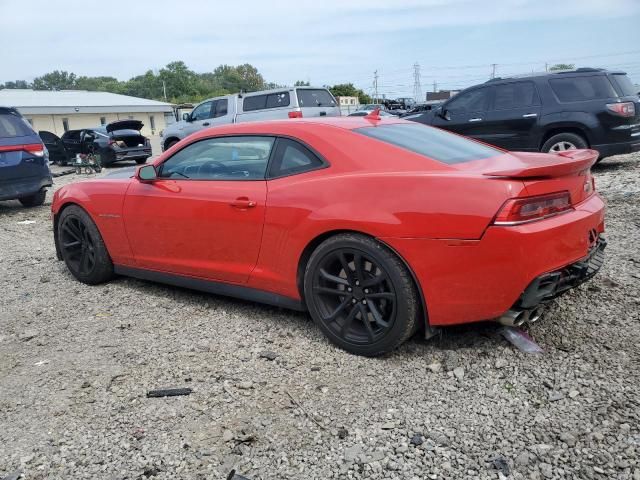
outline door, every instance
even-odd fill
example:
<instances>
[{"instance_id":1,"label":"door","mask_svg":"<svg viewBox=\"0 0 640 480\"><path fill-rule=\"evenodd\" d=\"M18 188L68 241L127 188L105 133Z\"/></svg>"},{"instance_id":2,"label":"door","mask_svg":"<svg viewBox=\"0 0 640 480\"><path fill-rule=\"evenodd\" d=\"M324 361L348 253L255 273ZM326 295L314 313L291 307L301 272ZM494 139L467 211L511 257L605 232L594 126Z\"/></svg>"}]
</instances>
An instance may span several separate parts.
<instances>
[{"instance_id":1,"label":"door","mask_svg":"<svg viewBox=\"0 0 640 480\"><path fill-rule=\"evenodd\" d=\"M246 282L258 259L265 213L266 193L265 173L274 142L274 137L254 136L231 136L200 140L181 149L157 167L158 179L149 184L134 180L127 192L123 209L123 215L127 233L137 266L142 268L233 283Z\"/></svg>"},{"instance_id":2,"label":"door","mask_svg":"<svg viewBox=\"0 0 640 480\"><path fill-rule=\"evenodd\" d=\"M213 114L212 111L214 105L214 101L206 101L195 107L190 116L191 121L186 123L184 130L185 130L185 137L210 125L210 120Z\"/></svg>"},{"instance_id":3,"label":"door","mask_svg":"<svg viewBox=\"0 0 640 480\"><path fill-rule=\"evenodd\" d=\"M530 81L518 81L494 86L493 102L492 107L487 113L485 122L489 132L484 140L488 143L509 150L536 151L539 143L538 124L541 112L541 106L538 94L534 83Z\"/></svg>"},{"instance_id":4,"label":"door","mask_svg":"<svg viewBox=\"0 0 640 480\"><path fill-rule=\"evenodd\" d=\"M51 132L45 131L39 131L38 134L40 138L46 147L49 153L49 160L57 164L63 165L70 161L71 159L61 139L56 135Z\"/></svg>"},{"instance_id":5,"label":"door","mask_svg":"<svg viewBox=\"0 0 640 480\"><path fill-rule=\"evenodd\" d=\"M433 125L448 130L483 141L488 133L486 126L486 116L489 104L491 91L489 87L480 87L472 90L463 92L457 95L441 106L442 116L438 115L434 115Z\"/></svg>"},{"instance_id":6,"label":"door","mask_svg":"<svg viewBox=\"0 0 640 480\"><path fill-rule=\"evenodd\" d=\"M226 124L233 123L232 118L233 111L230 111L229 106L229 102L228 98L222 98L214 101L212 106L211 115L211 119L203 123L203 127L221 125Z\"/></svg>"}]
</instances>

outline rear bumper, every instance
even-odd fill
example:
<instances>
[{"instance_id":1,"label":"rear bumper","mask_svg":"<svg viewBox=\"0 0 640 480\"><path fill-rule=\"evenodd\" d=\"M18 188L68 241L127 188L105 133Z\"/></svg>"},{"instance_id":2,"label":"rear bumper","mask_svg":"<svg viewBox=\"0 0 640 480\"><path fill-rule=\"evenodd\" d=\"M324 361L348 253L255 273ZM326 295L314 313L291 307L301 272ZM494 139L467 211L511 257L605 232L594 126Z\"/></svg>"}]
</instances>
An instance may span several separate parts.
<instances>
[{"instance_id":1,"label":"rear bumper","mask_svg":"<svg viewBox=\"0 0 640 480\"><path fill-rule=\"evenodd\" d=\"M52 177L49 175L39 177L33 177L14 180L8 180L0 181L0 200L11 200L29 196L35 194L41 189L52 185Z\"/></svg>"},{"instance_id":2,"label":"rear bumper","mask_svg":"<svg viewBox=\"0 0 640 480\"><path fill-rule=\"evenodd\" d=\"M144 158L148 158L152 156L152 152L151 147L141 149L137 149L133 151L121 150L123 151L113 151L113 154L107 158L107 163L117 162L118 161L135 160Z\"/></svg>"},{"instance_id":3,"label":"rear bumper","mask_svg":"<svg viewBox=\"0 0 640 480\"><path fill-rule=\"evenodd\" d=\"M591 147L599 152L601 158L607 157L615 155L626 154L632 153L640 151L640 135L632 140L627 142L615 143L598 145L594 145Z\"/></svg>"},{"instance_id":4,"label":"rear bumper","mask_svg":"<svg viewBox=\"0 0 640 480\"><path fill-rule=\"evenodd\" d=\"M485 320L499 317L519 302L525 292L535 280L544 275L572 268L574 264L584 261L593 245L593 238L599 236L604 230L604 204L600 196L596 194L580 204L575 206L575 210L536 222L517 226L490 226L480 240L389 238L381 239L401 256L412 269L425 298L430 325L450 325ZM559 290L565 291L576 285L569 282Z\"/></svg>"}]
</instances>

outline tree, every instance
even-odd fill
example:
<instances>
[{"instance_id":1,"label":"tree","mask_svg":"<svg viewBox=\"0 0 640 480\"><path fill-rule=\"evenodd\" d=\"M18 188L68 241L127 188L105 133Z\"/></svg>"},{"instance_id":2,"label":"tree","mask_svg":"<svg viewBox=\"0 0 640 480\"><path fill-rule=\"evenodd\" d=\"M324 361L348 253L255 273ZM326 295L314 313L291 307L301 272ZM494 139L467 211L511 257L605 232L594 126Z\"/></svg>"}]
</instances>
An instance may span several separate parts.
<instances>
[{"instance_id":1,"label":"tree","mask_svg":"<svg viewBox=\"0 0 640 480\"><path fill-rule=\"evenodd\" d=\"M29 88L29 83L24 80L17 80L15 81L9 81L3 84L0 84L0 89L25 89Z\"/></svg>"},{"instance_id":2,"label":"tree","mask_svg":"<svg viewBox=\"0 0 640 480\"><path fill-rule=\"evenodd\" d=\"M549 71L569 70L573 70L576 66L574 64L570 64L558 63L560 64L556 64L549 67Z\"/></svg>"},{"instance_id":3,"label":"tree","mask_svg":"<svg viewBox=\"0 0 640 480\"><path fill-rule=\"evenodd\" d=\"M86 76L78 76L75 83L75 88L83 90L94 91L114 91L120 88L120 83L116 78L107 76L90 77Z\"/></svg>"},{"instance_id":4,"label":"tree","mask_svg":"<svg viewBox=\"0 0 640 480\"><path fill-rule=\"evenodd\" d=\"M353 96L358 97L360 103L365 103L363 104L371 103L372 101L371 97L363 92L361 89L357 89L351 82L346 84L338 84L328 88L334 96Z\"/></svg>"},{"instance_id":5,"label":"tree","mask_svg":"<svg viewBox=\"0 0 640 480\"><path fill-rule=\"evenodd\" d=\"M294 86L310 86L310 82L306 81L306 82L301 80L297 80L294 84Z\"/></svg>"},{"instance_id":6,"label":"tree","mask_svg":"<svg viewBox=\"0 0 640 480\"><path fill-rule=\"evenodd\" d=\"M57 70L39 77L35 78L32 85L35 90L55 90L72 89L76 88L76 74L67 72Z\"/></svg>"}]
</instances>

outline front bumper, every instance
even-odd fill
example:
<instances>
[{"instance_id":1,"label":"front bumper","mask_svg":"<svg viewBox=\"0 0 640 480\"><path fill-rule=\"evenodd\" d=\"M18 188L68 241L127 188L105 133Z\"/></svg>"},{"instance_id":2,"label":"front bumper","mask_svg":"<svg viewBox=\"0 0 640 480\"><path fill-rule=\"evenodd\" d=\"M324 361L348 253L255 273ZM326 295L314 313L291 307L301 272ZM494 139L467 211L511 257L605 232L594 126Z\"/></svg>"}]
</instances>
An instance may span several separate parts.
<instances>
[{"instance_id":1,"label":"front bumper","mask_svg":"<svg viewBox=\"0 0 640 480\"><path fill-rule=\"evenodd\" d=\"M52 178L49 174L45 176L39 177L24 178L17 180L12 180L0 181L0 200L9 200L27 197L36 193L43 188L48 187L52 185Z\"/></svg>"},{"instance_id":2,"label":"front bumper","mask_svg":"<svg viewBox=\"0 0 640 480\"><path fill-rule=\"evenodd\" d=\"M558 270L541 275L532 281L513 308L518 309L530 309L556 298L571 289L576 287L590 279L599 271L604 262L604 251L607 243L605 239L600 236L595 241L587 256L579 261Z\"/></svg>"}]
</instances>

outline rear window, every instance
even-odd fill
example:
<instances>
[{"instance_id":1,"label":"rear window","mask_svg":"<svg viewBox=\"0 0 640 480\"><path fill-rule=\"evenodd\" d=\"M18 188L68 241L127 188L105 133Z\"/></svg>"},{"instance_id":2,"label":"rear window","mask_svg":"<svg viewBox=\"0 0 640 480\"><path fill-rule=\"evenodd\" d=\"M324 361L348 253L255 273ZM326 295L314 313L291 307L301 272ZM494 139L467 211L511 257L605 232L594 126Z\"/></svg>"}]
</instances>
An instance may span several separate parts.
<instances>
[{"instance_id":1,"label":"rear window","mask_svg":"<svg viewBox=\"0 0 640 480\"><path fill-rule=\"evenodd\" d=\"M27 136L33 135L34 133L27 123L23 119L23 118L13 113L9 113L5 112L0 112L0 138L5 138Z\"/></svg>"},{"instance_id":2,"label":"rear window","mask_svg":"<svg viewBox=\"0 0 640 480\"><path fill-rule=\"evenodd\" d=\"M297 95L300 107L335 107L336 103L332 95L326 89L297 89Z\"/></svg>"},{"instance_id":3,"label":"rear window","mask_svg":"<svg viewBox=\"0 0 640 480\"><path fill-rule=\"evenodd\" d=\"M435 128L417 124L394 124L392 125L382 125L375 127L366 127L355 129L353 131L413 152L447 164L453 164L488 158L502 154L504 152L451 133Z\"/></svg>"},{"instance_id":4,"label":"rear window","mask_svg":"<svg viewBox=\"0 0 640 480\"><path fill-rule=\"evenodd\" d=\"M612 86L608 78L604 75L598 75L594 76L587 76L563 78L550 79L549 82L555 94L560 102L573 102L618 97Z\"/></svg>"},{"instance_id":5,"label":"rear window","mask_svg":"<svg viewBox=\"0 0 640 480\"><path fill-rule=\"evenodd\" d=\"M244 98L243 103L243 112L252 111L270 108L286 107L290 105L290 99L289 92L277 92L277 93L249 96Z\"/></svg>"},{"instance_id":6,"label":"rear window","mask_svg":"<svg viewBox=\"0 0 640 480\"><path fill-rule=\"evenodd\" d=\"M638 88L633 85L631 81L626 74L612 74L611 77L613 81L617 86L623 97L624 96L633 96L638 95Z\"/></svg>"}]
</instances>

